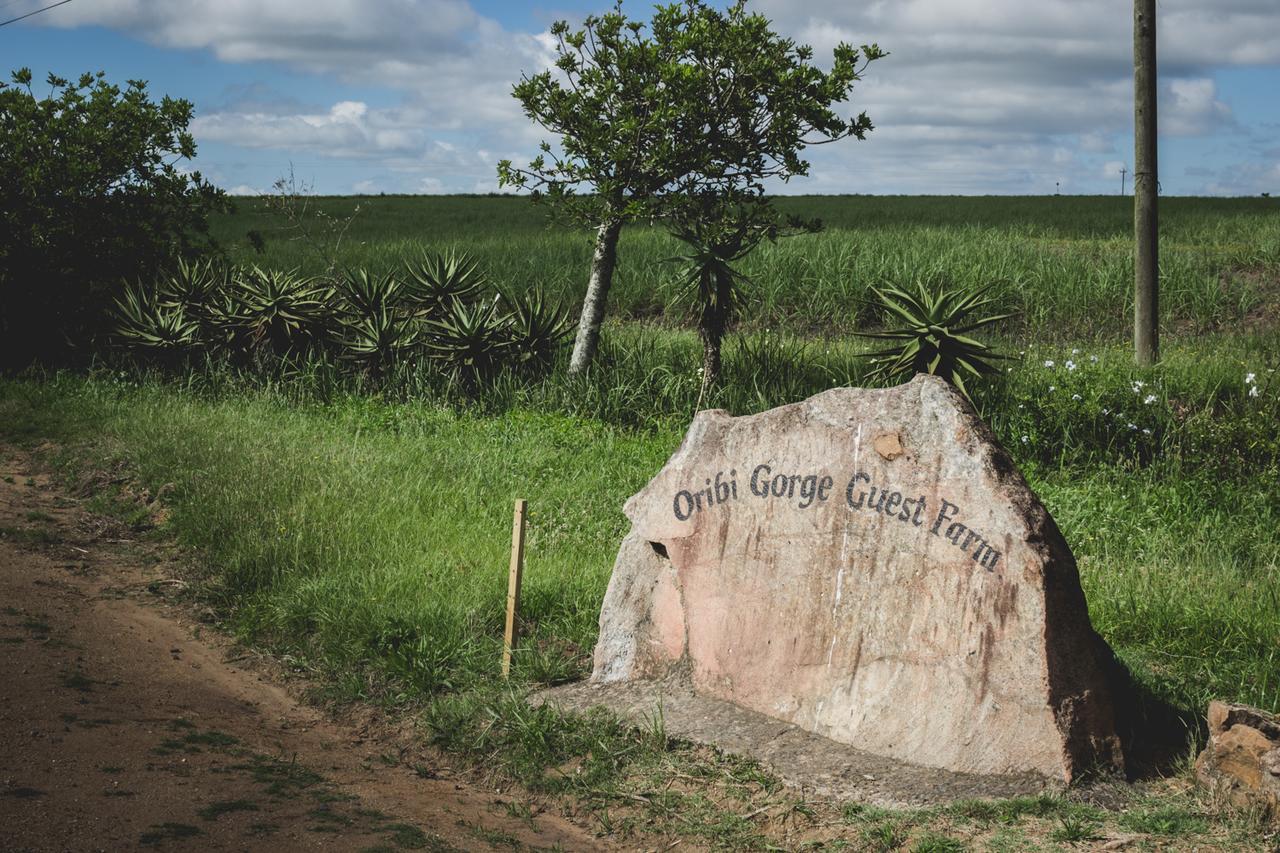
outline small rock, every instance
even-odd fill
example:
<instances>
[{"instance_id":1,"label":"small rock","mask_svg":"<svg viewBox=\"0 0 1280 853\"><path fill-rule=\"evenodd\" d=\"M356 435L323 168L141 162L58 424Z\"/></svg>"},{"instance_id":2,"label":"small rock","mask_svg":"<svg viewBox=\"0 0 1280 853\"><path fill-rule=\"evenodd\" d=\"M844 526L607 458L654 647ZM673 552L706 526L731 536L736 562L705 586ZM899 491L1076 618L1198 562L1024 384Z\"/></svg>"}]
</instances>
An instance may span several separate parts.
<instances>
[{"instance_id":1,"label":"small rock","mask_svg":"<svg viewBox=\"0 0 1280 853\"><path fill-rule=\"evenodd\" d=\"M1240 806L1260 806L1273 819L1280 819L1280 718L1250 706L1215 701L1210 703L1208 711L1209 742L1196 760L1196 774L1201 783Z\"/></svg>"}]
</instances>

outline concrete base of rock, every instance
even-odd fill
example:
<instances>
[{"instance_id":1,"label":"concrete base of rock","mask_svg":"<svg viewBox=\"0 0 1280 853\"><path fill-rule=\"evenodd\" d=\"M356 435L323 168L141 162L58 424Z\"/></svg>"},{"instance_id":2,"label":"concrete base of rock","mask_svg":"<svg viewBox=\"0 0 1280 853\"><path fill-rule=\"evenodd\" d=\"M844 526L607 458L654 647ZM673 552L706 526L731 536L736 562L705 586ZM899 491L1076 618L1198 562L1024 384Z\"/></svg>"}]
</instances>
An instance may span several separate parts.
<instances>
[{"instance_id":1,"label":"concrete base of rock","mask_svg":"<svg viewBox=\"0 0 1280 853\"><path fill-rule=\"evenodd\" d=\"M667 735L757 759L788 786L818 796L852 800L887 808L925 807L973 798L1004 798L1061 789L1040 775L990 776L923 767L871 754L807 731L793 724L760 714L726 701L695 694L686 674L674 674L660 680L604 683L582 682L542 691L530 699L537 704L548 703L568 711L583 712L600 705L642 727L648 727L659 713Z\"/></svg>"},{"instance_id":2,"label":"concrete base of rock","mask_svg":"<svg viewBox=\"0 0 1280 853\"><path fill-rule=\"evenodd\" d=\"M1249 706L1214 701L1210 704L1208 714L1209 742L1196 760L1196 773L1200 782L1239 806L1261 808L1273 819L1280 821L1280 718Z\"/></svg>"}]
</instances>

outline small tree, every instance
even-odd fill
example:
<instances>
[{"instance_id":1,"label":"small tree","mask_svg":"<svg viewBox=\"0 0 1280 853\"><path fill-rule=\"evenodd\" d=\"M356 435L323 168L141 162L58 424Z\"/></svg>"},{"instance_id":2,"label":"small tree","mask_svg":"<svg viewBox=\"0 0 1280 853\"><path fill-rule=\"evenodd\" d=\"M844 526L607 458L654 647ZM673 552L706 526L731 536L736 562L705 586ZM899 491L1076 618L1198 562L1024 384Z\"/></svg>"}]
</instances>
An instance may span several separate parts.
<instances>
[{"instance_id":1,"label":"small tree","mask_svg":"<svg viewBox=\"0 0 1280 853\"><path fill-rule=\"evenodd\" d=\"M743 199L762 195L764 180L807 174L808 164L798 155L805 147L852 135L860 137L872 127L865 114L846 121L830 105L845 100L859 73L859 51L842 42L836 49L829 73L810 65L812 50L774 34L764 16L746 13L743 0L722 11L696 0L658 8L649 26L626 19L619 2L612 13L587 18L582 29L573 33L564 21L552 26L557 42L556 70L525 77L512 91L529 117L560 137L559 153L544 141L541 154L522 170L504 160L499 166L499 183L532 190L577 223L597 228L595 251L570 369L580 371L594 358L623 223L641 217L684 217L674 228L680 232L699 228L688 212L706 208L705 198L720 195L730 200L710 207L740 210ZM868 62L882 55L876 46L863 46L862 58Z\"/></svg>"},{"instance_id":2,"label":"small tree","mask_svg":"<svg viewBox=\"0 0 1280 853\"><path fill-rule=\"evenodd\" d=\"M765 239L820 230L821 222L793 217L781 219L765 194L766 182L808 174L810 164L799 155L807 147L850 137L861 139L874 127L865 112L846 121L831 106L844 101L868 64L886 54L875 45L864 45L860 51L843 42L836 48L831 72L825 73L809 64L813 49L776 35L765 17L746 13L743 1L722 12L700 6L697 27L681 35L681 54L687 58L692 123L707 130L697 165L678 180L665 214L671 232L690 247L688 276L698 315L698 328L703 347L701 399L719 382L722 340L736 317L743 277L733 266Z\"/></svg>"},{"instance_id":3,"label":"small tree","mask_svg":"<svg viewBox=\"0 0 1280 853\"><path fill-rule=\"evenodd\" d=\"M195 156L195 142L186 129L193 113L190 102L165 97L158 104L150 100L142 81L130 81L124 90L105 81L103 74L81 76L75 84L50 74L50 95L40 99L33 93L31 72L24 68L12 74L13 85L0 83L0 368L63 358L88 342L99 329L123 279L148 278L177 256L191 256L210 246L207 236L207 214L224 203L223 194L200 177L180 170L176 163Z\"/></svg>"}]
</instances>

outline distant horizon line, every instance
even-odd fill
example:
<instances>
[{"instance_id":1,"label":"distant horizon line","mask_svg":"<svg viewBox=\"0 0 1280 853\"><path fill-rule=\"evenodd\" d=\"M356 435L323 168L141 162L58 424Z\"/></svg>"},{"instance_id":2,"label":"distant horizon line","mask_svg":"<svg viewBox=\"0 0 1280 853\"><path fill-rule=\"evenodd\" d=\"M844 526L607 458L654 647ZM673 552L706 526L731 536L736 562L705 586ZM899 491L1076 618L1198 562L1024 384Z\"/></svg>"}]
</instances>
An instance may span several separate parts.
<instances>
[{"instance_id":1,"label":"distant horizon line","mask_svg":"<svg viewBox=\"0 0 1280 853\"><path fill-rule=\"evenodd\" d=\"M1013 198L1118 198L1133 199L1133 194L1081 193L1024 194L1010 193L929 193L787 193L783 194L765 194L770 198ZM298 193L311 198L500 198L533 200L529 194L482 192L436 193L380 192L376 193ZM1270 200L1274 197L1268 192L1248 195L1199 195L1161 194L1159 198L1239 200L1247 199ZM272 192L244 193L232 194L223 189L232 198L260 198L278 195Z\"/></svg>"}]
</instances>

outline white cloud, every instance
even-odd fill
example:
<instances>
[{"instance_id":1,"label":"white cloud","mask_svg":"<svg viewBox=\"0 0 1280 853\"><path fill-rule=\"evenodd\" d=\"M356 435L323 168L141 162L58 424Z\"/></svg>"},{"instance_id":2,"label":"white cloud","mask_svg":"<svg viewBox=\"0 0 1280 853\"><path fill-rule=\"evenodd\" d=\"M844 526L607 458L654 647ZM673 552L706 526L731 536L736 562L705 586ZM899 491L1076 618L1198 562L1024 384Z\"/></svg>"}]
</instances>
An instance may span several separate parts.
<instances>
[{"instance_id":1,"label":"white cloud","mask_svg":"<svg viewBox=\"0 0 1280 853\"><path fill-rule=\"evenodd\" d=\"M788 184L788 191L1025 192L1079 189L1103 192L1104 169L1128 148L1132 124L1132 3L1128 0L871 0L862 4L836 0L756 0L750 7L766 14L781 33L813 45L818 62L828 61L835 43L876 41L892 54L871 67L846 106L851 114L866 109L877 126L866 143L844 142L813 152L815 178ZM479 14L464 0L128 0L99 0L70 4L32 21L46 26L103 25L166 47L207 49L226 62L266 61L401 93L402 103L391 109L351 101L308 107L296 104L244 104L201 115L194 124L197 138L251 147L375 161L413 186L426 177L448 192L491 185L496 158L528 156L546 134L523 116L509 91L514 80L550 65L554 42L547 33L516 33ZM1159 4L1162 135L1207 135L1233 125L1234 117L1213 81L1212 71L1227 65L1280 65L1280 13L1275 0L1164 0ZM627 12L646 18L651 8L631 0Z\"/></svg>"},{"instance_id":2,"label":"white cloud","mask_svg":"<svg viewBox=\"0 0 1280 853\"><path fill-rule=\"evenodd\" d=\"M963 191L1023 192L1026 185L1053 187L1060 180L1064 191L1111 191L1100 183L1106 162L1132 145L1132 4L1127 0L968 0L881 0L853 4L837 0L761 0L757 5L781 31L813 45L819 61L839 42L877 42L891 54L873 65L854 90L849 113L865 108L877 126L866 145L839 143L843 160L860 165L846 190L876 191L888 175L898 176L891 185L908 192ZM1161 78L1160 131L1165 136L1205 135L1233 125L1234 119L1211 79L1211 69L1232 64L1280 63L1280 10L1273 0L1163 0L1158 8ZM791 187L795 192L816 186L810 181Z\"/></svg>"},{"instance_id":3,"label":"white cloud","mask_svg":"<svg viewBox=\"0 0 1280 853\"><path fill-rule=\"evenodd\" d=\"M245 184L239 184L225 189L227 194L233 196L257 196L265 193L261 190Z\"/></svg>"},{"instance_id":4,"label":"white cloud","mask_svg":"<svg viewBox=\"0 0 1280 853\"><path fill-rule=\"evenodd\" d=\"M342 101L333 105L324 113L275 114L262 112L245 113L225 112L197 116L191 123L191 130L202 140L232 143L243 147L316 152L324 156L358 158L410 153L420 148L424 142L423 132L413 119L396 110L370 110L364 102Z\"/></svg>"}]
</instances>

